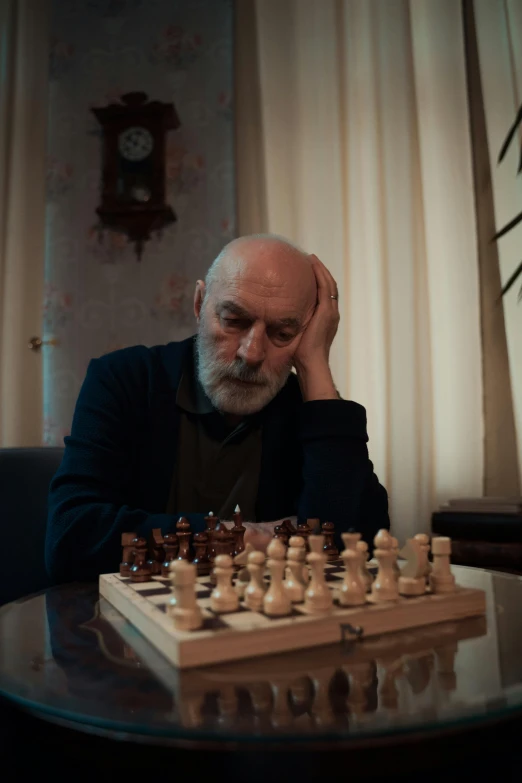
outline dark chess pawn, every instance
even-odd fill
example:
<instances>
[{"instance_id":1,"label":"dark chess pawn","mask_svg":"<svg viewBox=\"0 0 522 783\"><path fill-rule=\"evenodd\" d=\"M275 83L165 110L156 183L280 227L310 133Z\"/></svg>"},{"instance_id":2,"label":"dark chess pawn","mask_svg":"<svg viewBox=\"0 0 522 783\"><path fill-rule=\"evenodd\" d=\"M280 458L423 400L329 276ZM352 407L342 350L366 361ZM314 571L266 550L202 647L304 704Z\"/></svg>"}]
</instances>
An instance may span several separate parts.
<instances>
[{"instance_id":1,"label":"dark chess pawn","mask_svg":"<svg viewBox=\"0 0 522 783\"><path fill-rule=\"evenodd\" d=\"M297 530L289 519L285 519L281 524L281 527L285 529L288 535L288 537L295 536L297 535Z\"/></svg>"},{"instance_id":2,"label":"dark chess pawn","mask_svg":"<svg viewBox=\"0 0 522 783\"><path fill-rule=\"evenodd\" d=\"M216 555L215 551L214 540L214 535L219 519L210 512L209 516L205 517L206 528L205 533L208 539L207 548L207 552L210 562L213 563Z\"/></svg>"},{"instance_id":3,"label":"dark chess pawn","mask_svg":"<svg viewBox=\"0 0 522 783\"><path fill-rule=\"evenodd\" d=\"M324 522L321 529L324 536L324 542L323 551L327 558L327 562L332 562L339 559L339 551L335 544L334 539L335 531L334 524L330 522Z\"/></svg>"},{"instance_id":4,"label":"dark chess pawn","mask_svg":"<svg viewBox=\"0 0 522 783\"><path fill-rule=\"evenodd\" d=\"M128 577L130 573L130 569L134 560L134 542L136 538L136 533L122 533L121 544L123 548L122 561L120 564L120 575L123 577Z\"/></svg>"},{"instance_id":5,"label":"dark chess pawn","mask_svg":"<svg viewBox=\"0 0 522 783\"><path fill-rule=\"evenodd\" d=\"M165 578L170 578L170 565L172 561L176 559L178 548L178 539L176 533L167 533L164 537L164 543L165 559L161 566L161 575Z\"/></svg>"},{"instance_id":6,"label":"dark chess pawn","mask_svg":"<svg viewBox=\"0 0 522 783\"><path fill-rule=\"evenodd\" d=\"M145 538L139 537L134 539L134 564L130 567L129 575L132 582L149 582L152 576L151 570L147 562L147 543Z\"/></svg>"},{"instance_id":7,"label":"dark chess pawn","mask_svg":"<svg viewBox=\"0 0 522 783\"><path fill-rule=\"evenodd\" d=\"M289 536L287 531L282 525L278 525L274 527L274 532L273 539L280 539L282 543L286 546L288 545Z\"/></svg>"},{"instance_id":8,"label":"dark chess pawn","mask_svg":"<svg viewBox=\"0 0 522 783\"><path fill-rule=\"evenodd\" d=\"M187 519L181 516L176 525L176 532L178 537L179 547L177 558L179 560L185 560L191 563L193 556L192 550L190 544L191 530L190 525Z\"/></svg>"},{"instance_id":9,"label":"dark chess pawn","mask_svg":"<svg viewBox=\"0 0 522 783\"><path fill-rule=\"evenodd\" d=\"M234 525L231 531L234 538L234 546L233 557L235 557L245 550L244 538L246 529L243 523L243 518L238 504L233 515Z\"/></svg>"},{"instance_id":10,"label":"dark chess pawn","mask_svg":"<svg viewBox=\"0 0 522 783\"><path fill-rule=\"evenodd\" d=\"M311 534L312 530L308 523L308 522L298 524L297 529L297 535L302 537L304 539L306 552L310 552L309 542L308 540Z\"/></svg>"},{"instance_id":11,"label":"dark chess pawn","mask_svg":"<svg viewBox=\"0 0 522 783\"><path fill-rule=\"evenodd\" d=\"M197 571L197 576L204 576L210 573L212 566L207 552L208 542L208 538L207 534L203 532L199 532L194 535L193 540L193 544L195 552L193 563L196 567Z\"/></svg>"},{"instance_id":12,"label":"dark chess pawn","mask_svg":"<svg viewBox=\"0 0 522 783\"><path fill-rule=\"evenodd\" d=\"M163 537L159 528L157 529L153 529L151 534L149 547L151 554L148 561L149 566L153 575L160 575L162 564L165 558L165 554L163 546Z\"/></svg>"}]
</instances>

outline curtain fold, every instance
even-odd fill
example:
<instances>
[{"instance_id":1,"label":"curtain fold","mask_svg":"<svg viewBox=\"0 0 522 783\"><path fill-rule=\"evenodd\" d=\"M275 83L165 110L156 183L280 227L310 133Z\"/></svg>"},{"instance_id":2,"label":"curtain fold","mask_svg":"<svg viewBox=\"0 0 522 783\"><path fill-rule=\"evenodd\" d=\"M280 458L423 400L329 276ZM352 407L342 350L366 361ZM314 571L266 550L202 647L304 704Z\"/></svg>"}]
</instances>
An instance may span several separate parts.
<instances>
[{"instance_id":1,"label":"curtain fold","mask_svg":"<svg viewBox=\"0 0 522 783\"><path fill-rule=\"evenodd\" d=\"M0 5L0 318L0 446L7 447L41 445L43 440L42 413L42 361L40 355L27 349L30 337L41 335L44 268L45 160L45 147L47 116L47 79L49 6L47 0L1 0Z\"/></svg>"},{"instance_id":2,"label":"curtain fold","mask_svg":"<svg viewBox=\"0 0 522 783\"><path fill-rule=\"evenodd\" d=\"M262 229L285 235L320 256L337 280L340 293L341 324L332 355L334 375L342 395L367 407L370 454L378 475L388 489L395 534L402 538L428 529L433 507L451 496L483 494L483 424L481 358L476 230L461 8L451 0L385 0L286 0L257 0L256 14L262 133L263 185L267 216Z\"/></svg>"}]
</instances>

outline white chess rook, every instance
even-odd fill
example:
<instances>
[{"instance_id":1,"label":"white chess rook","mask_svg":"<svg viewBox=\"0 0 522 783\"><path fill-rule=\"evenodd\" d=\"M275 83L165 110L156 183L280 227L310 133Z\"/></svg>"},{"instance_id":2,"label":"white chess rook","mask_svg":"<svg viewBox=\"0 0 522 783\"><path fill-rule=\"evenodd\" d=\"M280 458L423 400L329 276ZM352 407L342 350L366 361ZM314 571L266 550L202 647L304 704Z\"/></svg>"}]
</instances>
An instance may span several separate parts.
<instances>
[{"instance_id":1,"label":"white chess rook","mask_svg":"<svg viewBox=\"0 0 522 783\"><path fill-rule=\"evenodd\" d=\"M425 575L428 562L429 544L429 537L425 534L417 534L413 538L408 540L405 546L401 551L401 556L407 560L401 569L398 583L398 587L400 595L410 596L423 595L426 591L427 584Z\"/></svg>"},{"instance_id":2,"label":"white chess rook","mask_svg":"<svg viewBox=\"0 0 522 783\"><path fill-rule=\"evenodd\" d=\"M447 593L455 591L455 578L451 571L450 565L451 545L451 539L448 537L433 537L431 546L433 558L433 563L431 573L429 578L431 590L435 593Z\"/></svg>"},{"instance_id":3,"label":"white chess rook","mask_svg":"<svg viewBox=\"0 0 522 783\"><path fill-rule=\"evenodd\" d=\"M239 605L239 598L232 585L232 579L234 572L234 567L232 558L228 555L218 555L215 560L214 573L216 577L216 586L212 592L210 600L210 604L212 611L219 613L223 613L236 611Z\"/></svg>"},{"instance_id":4,"label":"white chess rook","mask_svg":"<svg viewBox=\"0 0 522 783\"><path fill-rule=\"evenodd\" d=\"M195 565L184 560L174 560L170 566L170 576L173 593L173 597L168 608L169 615L173 618L175 628L179 630L195 630L201 627L203 620L201 610L197 602L195 589L197 573Z\"/></svg>"},{"instance_id":5,"label":"white chess rook","mask_svg":"<svg viewBox=\"0 0 522 783\"><path fill-rule=\"evenodd\" d=\"M264 613L270 616L284 616L290 614L292 610L292 606L291 601L283 585L283 578L286 565L285 557L286 553L286 548L280 539L274 538L267 547L267 553L269 557L266 564L270 574L270 585L263 599L263 609Z\"/></svg>"}]
</instances>

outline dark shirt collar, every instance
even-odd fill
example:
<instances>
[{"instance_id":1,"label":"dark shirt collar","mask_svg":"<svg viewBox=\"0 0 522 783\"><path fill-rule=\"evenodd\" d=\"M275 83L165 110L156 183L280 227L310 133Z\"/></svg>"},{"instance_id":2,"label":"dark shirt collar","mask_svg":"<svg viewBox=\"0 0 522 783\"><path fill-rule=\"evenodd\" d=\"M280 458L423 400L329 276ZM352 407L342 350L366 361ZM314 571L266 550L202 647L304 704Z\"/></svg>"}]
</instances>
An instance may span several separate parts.
<instances>
[{"instance_id":1,"label":"dark shirt collar","mask_svg":"<svg viewBox=\"0 0 522 783\"><path fill-rule=\"evenodd\" d=\"M176 404L184 410L190 413L199 414L207 414L216 412L216 410L205 393L197 377L196 366L196 341L194 337L192 350L187 351L183 366L182 376L176 394Z\"/></svg>"}]
</instances>

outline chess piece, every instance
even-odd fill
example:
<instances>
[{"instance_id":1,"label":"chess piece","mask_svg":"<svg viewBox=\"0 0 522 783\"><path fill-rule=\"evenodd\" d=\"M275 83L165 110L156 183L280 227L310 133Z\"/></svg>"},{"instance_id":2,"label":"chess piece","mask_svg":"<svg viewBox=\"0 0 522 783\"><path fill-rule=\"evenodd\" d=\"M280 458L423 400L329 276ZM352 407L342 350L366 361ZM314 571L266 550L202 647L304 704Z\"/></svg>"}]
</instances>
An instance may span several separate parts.
<instances>
[{"instance_id":1,"label":"chess piece","mask_svg":"<svg viewBox=\"0 0 522 783\"><path fill-rule=\"evenodd\" d=\"M324 569L326 561L326 557L323 552L324 539L323 535L314 535L309 537L310 552L306 558L311 570L311 577L309 585L305 592L305 601L304 608L306 612L315 614L329 611L332 607L333 603L332 595L325 579Z\"/></svg>"},{"instance_id":2,"label":"chess piece","mask_svg":"<svg viewBox=\"0 0 522 783\"><path fill-rule=\"evenodd\" d=\"M296 536L297 534L297 530L292 523L290 519L286 519L281 523L281 527L285 529L289 538L292 536Z\"/></svg>"},{"instance_id":3,"label":"chess piece","mask_svg":"<svg viewBox=\"0 0 522 783\"><path fill-rule=\"evenodd\" d=\"M130 574L130 569L134 560L134 542L137 534L128 532L122 534L121 540L121 544L123 548L122 560L119 571L122 577L128 577Z\"/></svg>"},{"instance_id":4,"label":"chess piece","mask_svg":"<svg viewBox=\"0 0 522 783\"><path fill-rule=\"evenodd\" d=\"M170 575L170 564L176 557L178 549L178 539L176 533L166 533L163 539L163 543L165 555L165 559L161 567L161 575L167 579Z\"/></svg>"},{"instance_id":5,"label":"chess piece","mask_svg":"<svg viewBox=\"0 0 522 783\"><path fill-rule=\"evenodd\" d=\"M287 558L286 577L284 581L284 588L289 598L292 603L301 603L304 599L304 594L307 581L305 581L303 564L306 556L304 539L299 536L292 536L289 541L290 545L287 552Z\"/></svg>"},{"instance_id":6,"label":"chess piece","mask_svg":"<svg viewBox=\"0 0 522 783\"><path fill-rule=\"evenodd\" d=\"M231 538L229 529L220 521L213 533L212 541L215 554L214 563L217 557L221 555L227 555L232 558L231 549L233 552L233 538ZM210 582L214 585L218 584L215 570L212 570Z\"/></svg>"},{"instance_id":7,"label":"chess piece","mask_svg":"<svg viewBox=\"0 0 522 783\"><path fill-rule=\"evenodd\" d=\"M363 555L361 563L361 574L366 586L366 592L370 592L373 581L373 576L368 567L367 562L369 558L368 545L365 541L356 541L356 549L360 551Z\"/></svg>"},{"instance_id":8,"label":"chess piece","mask_svg":"<svg viewBox=\"0 0 522 783\"><path fill-rule=\"evenodd\" d=\"M344 563L345 568L343 582L338 595L340 604L344 606L357 606L366 603L366 584L362 576L361 570L361 566L363 562L363 552L356 548L346 549L341 553L341 557Z\"/></svg>"},{"instance_id":9,"label":"chess piece","mask_svg":"<svg viewBox=\"0 0 522 783\"><path fill-rule=\"evenodd\" d=\"M433 562L429 581L431 589L434 593L447 593L455 591L455 578L451 571L450 563L451 547L451 538L441 536L432 538L432 544L431 548L433 557Z\"/></svg>"},{"instance_id":10,"label":"chess piece","mask_svg":"<svg viewBox=\"0 0 522 783\"><path fill-rule=\"evenodd\" d=\"M267 565L270 575L270 585L263 599L263 612L269 616L284 616L290 614L292 610L292 606L291 601L284 588L283 583L283 577L286 565L285 559L286 549L284 545L280 539L274 538L267 547L267 554L268 556Z\"/></svg>"},{"instance_id":11,"label":"chess piece","mask_svg":"<svg viewBox=\"0 0 522 783\"><path fill-rule=\"evenodd\" d=\"M199 576L204 576L210 573L212 566L209 559L207 550L208 544L208 537L206 533L202 532L199 532L193 535L193 545L195 552L193 563L196 567L198 577Z\"/></svg>"},{"instance_id":12,"label":"chess piece","mask_svg":"<svg viewBox=\"0 0 522 783\"><path fill-rule=\"evenodd\" d=\"M342 538L345 549L355 549L358 543L361 539L361 533L357 532L350 528L347 532L341 534L341 538Z\"/></svg>"},{"instance_id":13,"label":"chess piece","mask_svg":"<svg viewBox=\"0 0 522 783\"><path fill-rule=\"evenodd\" d=\"M234 558L245 550L244 538L246 529L243 524L242 515L238 504L233 515L234 525L231 532L234 539L234 547L233 556Z\"/></svg>"},{"instance_id":14,"label":"chess piece","mask_svg":"<svg viewBox=\"0 0 522 783\"><path fill-rule=\"evenodd\" d=\"M243 551L234 557L234 566L239 569L237 575L235 585L235 589L239 597L242 598L250 580L250 574L247 567L248 557L250 552L254 551L254 546L248 542Z\"/></svg>"},{"instance_id":15,"label":"chess piece","mask_svg":"<svg viewBox=\"0 0 522 783\"><path fill-rule=\"evenodd\" d=\"M150 551L151 555L148 561L148 564L151 569L152 575L160 575L162 563L165 559L165 555L163 547L163 537L159 528L152 529L152 532L150 538Z\"/></svg>"},{"instance_id":16,"label":"chess piece","mask_svg":"<svg viewBox=\"0 0 522 783\"><path fill-rule=\"evenodd\" d=\"M289 537L287 530L281 525L276 525L274 528L274 532L273 539L278 539L282 542L285 547L288 545L288 541Z\"/></svg>"},{"instance_id":17,"label":"chess piece","mask_svg":"<svg viewBox=\"0 0 522 783\"><path fill-rule=\"evenodd\" d=\"M425 534L417 534L413 538L408 540L405 546L401 551L401 557L405 558L406 562L399 571L398 588L400 595L410 596L423 595L426 591L426 582L425 573L428 560L429 546L429 537Z\"/></svg>"},{"instance_id":18,"label":"chess piece","mask_svg":"<svg viewBox=\"0 0 522 783\"><path fill-rule=\"evenodd\" d=\"M249 583L244 593L244 602L247 607L253 611L261 611L266 588L263 577L264 573L265 554L256 550L249 553L247 566L250 576Z\"/></svg>"},{"instance_id":19,"label":"chess piece","mask_svg":"<svg viewBox=\"0 0 522 783\"><path fill-rule=\"evenodd\" d=\"M213 563L216 555L213 539L215 530L218 523L218 517L214 516L212 511L205 518L206 528L205 532L207 536L208 540L207 547L207 553L211 564Z\"/></svg>"},{"instance_id":20,"label":"chess piece","mask_svg":"<svg viewBox=\"0 0 522 783\"><path fill-rule=\"evenodd\" d=\"M237 610L239 605L239 598L232 585L232 579L234 572L233 559L227 554L217 555L215 560L214 571L217 585L211 593L210 604L212 611L218 613L233 612Z\"/></svg>"},{"instance_id":21,"label":"chess piece","mask_svg":"<svg viewBox=\"0 0 522 783\"><path fill-rule=\"evenodd\" d=\"M310 527L307 522L298 524L297 528L297 532L299 536L303 538L305 542L305 548L307 554L310 550L308 540L310 536L312 531Z\"/></svg>"},{"instance_id":22,"label":"chess piece","mask_svg":"<svg viewBox=\"0 0 522 783\"><path fill-rule=\"evenodd\" d=\"M434 649L437 662L437 678L440 685L444 691L452 692L457 688L457 677L455 669L455 658L458 651L458 642L454 642Z\"/></svg>"},{"instance_id":23,"label":"chess piece","mask_svg":"<svg viewBox=\"0 0 522 783\"><path fill-rule=\"evenodd\" d=\"M333 562L339 559L339 551L334 540L335 532L334 523L326 521L322 525L322 532L324 536L324 543L323 550L326 556L327 562Z\"/></svg>"},{"instance_id":24,"label":"chess piece","mask_svg":"<svg viewBox=\"0 0 522 783\"><path fill-rule=\"evenodd\" d=\"M371 601L375 603L397 600L399 596L397 580L393 567L395 556L393 548L392 538L387 529L380 529L374 539L374 556L377 560L379 566L376 578L372 585L371 592Z\"/></svg>"},{"instance_id":25,"label":"chess piece","mask_svg":"<svg viewBox=\"0 0 522 783\"><path fill-rule=\"evenodd\" d=\"M187 562L191 562L193 558L192 551L190 545L191 530L190 525L187 519L181 516L176 524L176 532L178 537L179 547L177 558L179 560L186 560Z\"/></svg>"},{"instance_id":26,"label":"chess piece","mask_svg":"<svg viewBox=\"0 0 522 783\"><path fill-rule=\"evenodd\" d=\"M170 567L170 576L173 594L173 599L168 609L169 615L173 618L175 629L185 631L199 629L203 622L201 610L197 602L195 589L196 581L196 566L187 560L172 560Z\"/></svg>"},{"instance_id":27,"label":"chess piece","mask_svg":"<svg viewBox=\"0 0 522 783\"><path fill-rule=\"evenodd\" d=\"M134 551L134 562L129 571L129 575L132 582L138 583L150 581L152 575L151 570L147 562L147 543L145 538L139 537L134 539L133 543Z\"/></svg>"}]
</instances>

